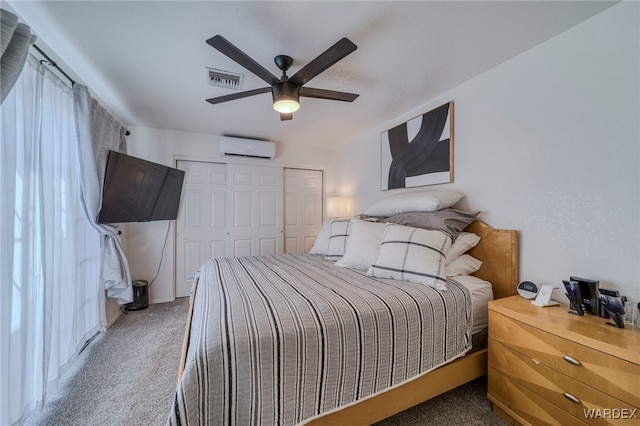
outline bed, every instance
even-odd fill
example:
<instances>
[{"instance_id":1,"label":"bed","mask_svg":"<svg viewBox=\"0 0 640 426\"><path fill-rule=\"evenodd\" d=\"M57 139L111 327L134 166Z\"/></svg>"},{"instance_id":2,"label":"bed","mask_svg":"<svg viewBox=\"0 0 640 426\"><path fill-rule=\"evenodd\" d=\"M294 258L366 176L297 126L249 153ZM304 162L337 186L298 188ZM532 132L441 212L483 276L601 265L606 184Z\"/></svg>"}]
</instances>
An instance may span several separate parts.
<instances>
[{"instance_id":1,"label":"bed","mask_svg":"<svg viewBox=\"0 0 640 426\"><path fill-rule=\"evenodd\" d=\"M372 424L481 376L487 372L487 349L473 348L472 337L471 292L453 279L447 281L447 292L386 278L372 278L362 271L338 267L313 254L213 260L203 265L192 294L176 393L168 424L296 424L317 425ZM477 219L464 230L479 236L481 240L467 253L482 261L482 266L473 275L490 283L494 299L515 294L518 276L517 231L496 229ZM384 363L392 358L392 367Z\"/></svg>"}]
</instances>

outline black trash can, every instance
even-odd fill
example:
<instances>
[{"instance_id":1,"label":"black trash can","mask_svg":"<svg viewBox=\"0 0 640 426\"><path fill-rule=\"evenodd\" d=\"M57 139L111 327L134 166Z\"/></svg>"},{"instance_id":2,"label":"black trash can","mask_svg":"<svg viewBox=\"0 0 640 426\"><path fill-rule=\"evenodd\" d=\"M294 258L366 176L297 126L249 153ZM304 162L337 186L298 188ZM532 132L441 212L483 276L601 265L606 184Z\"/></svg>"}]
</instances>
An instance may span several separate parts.
<instances>
[{"instance_id":1,"label":"black trash can","mask_svg":"<svg viewBox=\"0 0 640 426\"><path fill-rule=\"evenodd\" d=\"M148 308L148 282L145 280L137 280L132 282L133 290L133 302L129 303L124 306L126 310L130 311L135 310L142 310Z\"/></svg>"}]
</instances>

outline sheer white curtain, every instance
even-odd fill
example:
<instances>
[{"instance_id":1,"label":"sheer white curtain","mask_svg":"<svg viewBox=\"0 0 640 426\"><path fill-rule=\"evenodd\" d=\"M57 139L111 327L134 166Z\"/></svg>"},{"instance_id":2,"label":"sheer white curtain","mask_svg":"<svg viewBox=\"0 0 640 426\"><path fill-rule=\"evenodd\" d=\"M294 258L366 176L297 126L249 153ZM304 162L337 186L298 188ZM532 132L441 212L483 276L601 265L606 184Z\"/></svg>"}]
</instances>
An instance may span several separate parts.
<instances>
[{"instance_id":1,"label":"sheer white curtain","mask_svg":"<svg viewBox=\"0 0 640 426\"><path fill-rule=\"evenodd\" d=\"M75 357L82 346L100 327L98 303L100 265L100 237L87 221L80 204L73 95L69 87L30 56L15 85L0 107L1 140L0 147L0 374L0 425L21 424L37 405L42 404L67 366Z\"/></svg>"}]
</instances>

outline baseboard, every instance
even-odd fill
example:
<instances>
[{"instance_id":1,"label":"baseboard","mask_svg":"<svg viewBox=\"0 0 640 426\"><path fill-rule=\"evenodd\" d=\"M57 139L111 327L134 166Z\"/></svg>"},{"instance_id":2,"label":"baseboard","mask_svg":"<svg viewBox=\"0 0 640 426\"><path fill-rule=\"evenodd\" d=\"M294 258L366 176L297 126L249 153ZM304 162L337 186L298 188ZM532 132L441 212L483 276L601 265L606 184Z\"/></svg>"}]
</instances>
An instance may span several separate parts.
<instances>
[{"instance_id":1,"label":"baseboard","mask_svg":"<svg viewBox=\"0 0 640 426\"><path fill-rule=\"evenodd\" d=\"M108 322L105 328L105 329L109 329L117 320L121 315L122 317L122 311L118 310L118 311Z\"/></svg>"},{"instance_id":2,"label":"baseboard","mask_svg":"<svg viewBox=\"0 0 640 426\"><path fill-rule=\"evenodd\" d=\"M175 298L164 298L160 299L153 299L148 302L151 304L164 303L171 302L175 301Z\"/></svg>"}]
</instances>

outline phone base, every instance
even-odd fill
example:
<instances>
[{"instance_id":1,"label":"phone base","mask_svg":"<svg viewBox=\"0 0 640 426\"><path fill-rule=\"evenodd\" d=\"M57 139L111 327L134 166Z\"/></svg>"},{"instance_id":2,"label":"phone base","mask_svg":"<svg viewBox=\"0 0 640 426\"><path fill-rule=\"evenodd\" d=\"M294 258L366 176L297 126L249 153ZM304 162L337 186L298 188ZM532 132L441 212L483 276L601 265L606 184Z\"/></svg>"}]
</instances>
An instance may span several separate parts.
<instances>
[{"instance_id":1,"label":"phone base","mask_svg":"<svg viewBox=\"0 0 640 426\"><path fill-rule=\"evenodd\" d=\"M545 304L541 303L537 303L535 299L534 301L531 301L531 303L537 306L544 307L550 306L554 306L559 305L559 302L552 300L549 301Z\"/></svg>"}]
</instances>

